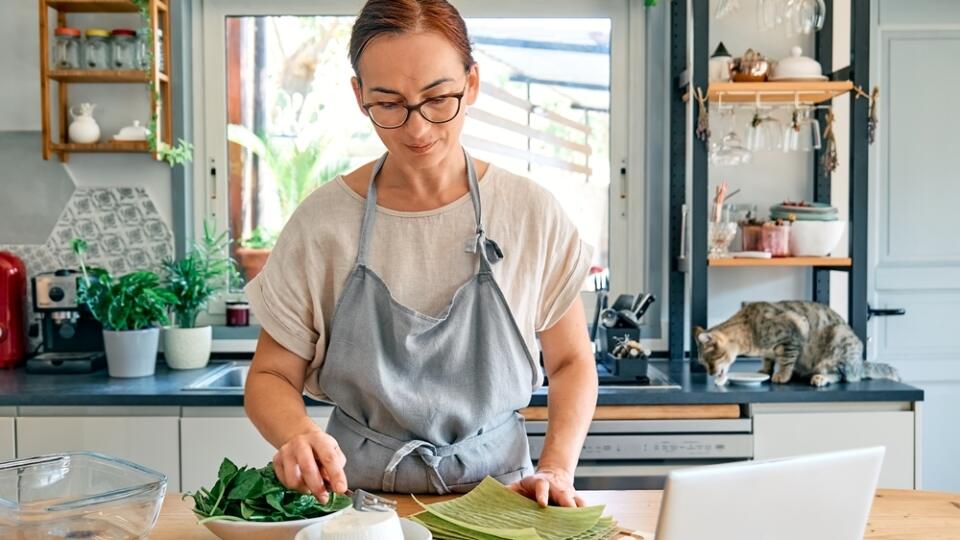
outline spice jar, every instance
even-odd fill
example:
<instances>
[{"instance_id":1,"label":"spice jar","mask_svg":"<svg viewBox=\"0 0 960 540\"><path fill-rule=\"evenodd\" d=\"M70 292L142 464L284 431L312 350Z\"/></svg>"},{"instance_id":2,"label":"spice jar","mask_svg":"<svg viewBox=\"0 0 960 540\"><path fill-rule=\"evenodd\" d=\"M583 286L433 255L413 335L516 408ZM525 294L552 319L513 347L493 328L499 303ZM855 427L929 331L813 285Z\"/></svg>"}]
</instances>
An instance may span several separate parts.
<instances>
[{"instance_id":1,"label":"spice jar","mask_svg":"<svg viewBox=\"0 0 960 540\"><path fill-rule=\"evenodd\" d=\"M235 327L240 326L249 326L249 321L250 307L248 302L244 301L228 301L225 303L226 313L226 318L227 326Z\"/></svg>"},{"instance_id":2,"label":"spice jar","mask_svg":"<svg viewBox=\"0 0 960 540\"><path fill-rule=\"evenodd\" d=\"M150 53L152 45L150 37L150 30L147 28L141 28L136 32L137 38L137 60L138 64L141 69L147 69L151 68L150 59ZM157 69L161 72L165 71L163 49L163 30L157 29Z\"/></svg>"},{"instance_id":3,"label":"spice jar","mask_svg":"<svg viewBox=\"0 0 960 540\"><path fill-rule=\"evenodd\" d=\"M55 29L55 42L53 54L53 64L56 69L80 69L80 63L81 32L79 29L66 27L60 27Z\"/></svg>"},{"instance_id":4,"label":"spice jar","mask_svg":"<svg viewBox=\"0 0 960 540\"><path fill-rule=\"evenodd\" d=\"M85 32L85 38L83 49L83 64L86 69L109 69L109 39L110 35L108 30L92 28Z\"/></svg>"},{"instance_id":5,"label":"spice jar","mask_svg":"<svg viewBox=\"0 0 960 540\"><path fill-rule=\"evenodd\" d=\"M114 69L125 70L135 69L138 67L137 56L137 43L136 32L130 29L121 28L113 29L111 41L111 52L112 66Z\"/></svg>"}]
</instances>

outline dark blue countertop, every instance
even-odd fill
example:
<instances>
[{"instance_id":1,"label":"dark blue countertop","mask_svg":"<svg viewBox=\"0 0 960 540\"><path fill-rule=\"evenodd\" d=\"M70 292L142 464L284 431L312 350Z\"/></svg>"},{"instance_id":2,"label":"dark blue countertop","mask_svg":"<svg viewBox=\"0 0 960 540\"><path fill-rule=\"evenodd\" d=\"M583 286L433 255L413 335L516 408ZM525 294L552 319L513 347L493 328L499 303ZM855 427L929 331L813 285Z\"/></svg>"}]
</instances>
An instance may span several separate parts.
<instances>
[{"instance_id":1,"label":"dark blue countertop","mask_svg":"<svg viewBox=\"0 0 960 540\"><path fill-rule=\"evenodd\" d=\"M209 391L183 390L185 386L223 366L223 361L213 361L207 368L185 371L170 370L161 361L154 376L135 379L117 379L108 377L106 370L82 375L65 374L57 375L28 374L22 369L0 371L0 406L242 406L243 397L240 391ZM923 390L908 385L885 380L863 381L856 383L842 383L822 388L815 388L803 382L794 382L785 385L765 383L758 387L727 386L718 388L704 373L691 373L688 365L670 369L667 362L652 362L682 387L678 390L666 390L619 387L613 388L600 386L599 405L774 403L894 401L911 402L923 400ZM760 363L742 359L735 364L734 371L756 371ZM546 389L541 389L532 395L531 406L544 406L547 401ZM305 397L307 405L323 404Z\"/></svg>"}]
</instances>

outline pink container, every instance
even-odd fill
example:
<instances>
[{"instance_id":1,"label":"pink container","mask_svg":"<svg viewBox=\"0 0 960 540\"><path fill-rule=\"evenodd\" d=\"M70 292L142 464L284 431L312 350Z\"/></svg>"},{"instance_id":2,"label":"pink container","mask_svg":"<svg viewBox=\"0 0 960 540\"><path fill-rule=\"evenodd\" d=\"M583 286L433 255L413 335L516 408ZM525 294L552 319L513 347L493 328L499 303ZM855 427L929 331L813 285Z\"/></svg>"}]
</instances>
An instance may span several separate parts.
<instances>
[{"instance_id":1,"label":"pink container","mask_svg":"<svg viewBox=\"0 0 960 540\"><path fill-rule=\"evenodd\" d=\"M762 224L741 224L742 246L743 251L755 251L768 252L775 257L785 257L790 256L789 244L790 224L786 222L779 224L775 222L769 222Z\"/></svg>"}]
</instances>

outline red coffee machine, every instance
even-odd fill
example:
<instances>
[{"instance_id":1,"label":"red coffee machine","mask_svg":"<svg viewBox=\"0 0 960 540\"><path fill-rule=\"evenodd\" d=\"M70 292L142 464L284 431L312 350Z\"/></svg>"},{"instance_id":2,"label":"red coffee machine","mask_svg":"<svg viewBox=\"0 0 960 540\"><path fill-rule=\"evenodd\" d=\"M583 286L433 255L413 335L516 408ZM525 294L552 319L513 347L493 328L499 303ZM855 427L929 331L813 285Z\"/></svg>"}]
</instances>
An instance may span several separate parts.
<instances>
[{"instance_id":1,"label":"red coffee machine","mask_svg":"<svg viewBox=\"0 0 960 540\"><path fill-rule=\"evenodd\" d=\"M12 253L0 250L0 368L12 368L18 366L25 359L26 345L26 339L24 309L24 304L26 300L26 271L24 263Z\"/></svg>"}]
</instances>

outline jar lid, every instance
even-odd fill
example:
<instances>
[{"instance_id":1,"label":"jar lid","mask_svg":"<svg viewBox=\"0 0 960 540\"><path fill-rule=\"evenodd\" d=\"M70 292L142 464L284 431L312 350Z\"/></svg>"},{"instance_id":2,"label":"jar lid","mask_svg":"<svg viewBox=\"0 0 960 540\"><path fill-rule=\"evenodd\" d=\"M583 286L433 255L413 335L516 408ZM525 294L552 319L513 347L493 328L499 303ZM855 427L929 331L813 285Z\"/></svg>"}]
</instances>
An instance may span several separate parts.
<instances>
[{"instance_id":1,"label":"jar lid","mask_svg":"<svg viewBox=\"0 0 960 540\"><path fill-rule=\"evenodd\" d=\"M107 30L98 28L91 28L87 29L85 33L86 37L109 37L110 33Z\"/></svg>"},{"instance_id":2,"label":"jar lid","mask_svg":"<svg viewBox=\"0 0 960 540\"><path fill-rule=\"evenodd\" d=\"M80 37L82 32L77 28L65 27L59 27L55 29L55 35L59 36L63 36Z\"/></svg>"},{"instance_id":3,"label":"jar lid","mask_svg":"<svg viewBox=\"0 0 960 540\"><path fill-rule=\"evenodd\" d=\"M125 28L117 28L112 31L112 36L135 36L136 34L134 30Z\"/></svg>"}]
</instances>

